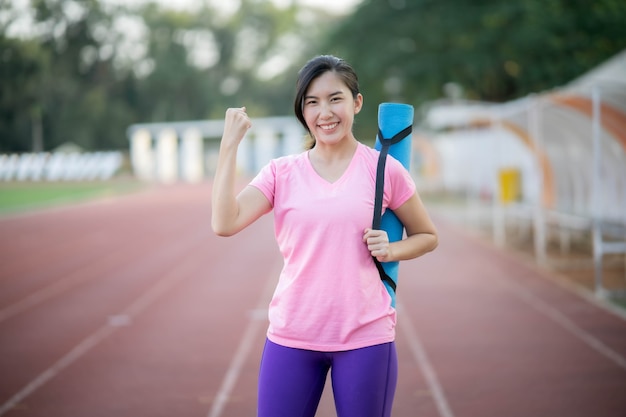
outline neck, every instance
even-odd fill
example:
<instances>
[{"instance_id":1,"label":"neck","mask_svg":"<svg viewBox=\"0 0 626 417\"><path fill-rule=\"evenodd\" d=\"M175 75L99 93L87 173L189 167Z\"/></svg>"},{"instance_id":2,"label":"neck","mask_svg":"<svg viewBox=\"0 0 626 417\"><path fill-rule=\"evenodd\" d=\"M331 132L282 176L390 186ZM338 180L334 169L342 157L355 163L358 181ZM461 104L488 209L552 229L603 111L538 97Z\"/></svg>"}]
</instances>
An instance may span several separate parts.
<instances>
[{"instance_id":1,"label":"neck","mask_svg":"<svg viewBox=\"0 0 626 417\"><path fill-rule=\"evenodd\" d=\"M339 143L333 144L331 145L322 143L318 141L313 149L310 150L310 155L317 159L330 163L346 159L351 159L358 145L358 141L353 137L349 139L343 140Z\"/></svg>"}]
</instances>

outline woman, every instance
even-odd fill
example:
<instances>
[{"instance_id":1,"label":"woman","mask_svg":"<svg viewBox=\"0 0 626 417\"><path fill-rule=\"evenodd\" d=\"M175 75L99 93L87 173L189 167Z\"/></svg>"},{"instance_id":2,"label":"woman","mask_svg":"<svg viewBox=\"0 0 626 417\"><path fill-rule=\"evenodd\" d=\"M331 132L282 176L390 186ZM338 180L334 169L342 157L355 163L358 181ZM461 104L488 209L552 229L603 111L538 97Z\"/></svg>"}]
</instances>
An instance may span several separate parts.
<instances>
[{"instance_id":1,"label":"woman","mask_svg":"<svg viewBox=\"0 0 626 417\"><path fill-rule=\"evenodd\" d=\"M240 231L269 211L274 210L276 239L284 260L284 266L269 308L269 326L259 374L258 417L275 417L314 416L330 369L336 409L339 417L390 416L397 378L397 359L394 341L396 316L390 297L381 280L371 256L383 262L413 259L437 247L437 232L418 195L411 177L398 161L390 157L386 164L383 208L391 208L406 228L406 239L390 243L385 231L371 229L378 152L358 142L352 131L353 123L363 104L356 74L349 64L334 56L318 56L309 61L299 72L294 107L296 116L306 129L312 142L306 152L272 160L239 194L235 196L235 167L238 146L251 124L244 107L227 109L212 196L212 227L217 235L230 236Z\"/></svg>"}]
</instances>

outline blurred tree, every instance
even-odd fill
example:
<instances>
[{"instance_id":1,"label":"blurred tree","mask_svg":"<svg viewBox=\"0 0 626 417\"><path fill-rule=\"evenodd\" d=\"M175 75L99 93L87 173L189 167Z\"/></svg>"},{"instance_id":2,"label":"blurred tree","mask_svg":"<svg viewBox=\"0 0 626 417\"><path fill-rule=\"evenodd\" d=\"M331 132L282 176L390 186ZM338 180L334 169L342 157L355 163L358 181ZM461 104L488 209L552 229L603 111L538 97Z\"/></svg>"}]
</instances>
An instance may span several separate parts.
<instances>
[{"instance_id":1,"label":"blurred tree","mask_svg":"<svg viewBox=\"0 0 626 417\"><path fill-rule=\"evenodd\" d=\"M114 127L129 123L128 113L124 111L125 102L116 98L119 80L113 66L113 49L106 38L111 22L111 15L100 7L98 0L73 1L69 0L31 0L30 5L30 20L24 20L25 9L21 11L22 36L9 36L10 20L2 29L1 40L11 49L3 49L2 104L2 125L0 150L16 152L49 150L66 142L72 142L89 149L103 149L112 147L110 140L116 132ZM13 10L13 16L18 19L18 14ZM4 11L11 11L8 6Z\"/></svg>"},{"instance_id":2,"label":"blurred tree","mask_svg":"<svg viewBox=\"0 0 626 417\"><path fill-rule=\"evenodd\" d=\"M114 117L114 106L119 105L113 98L109 90L117 81L114 74L111 48L102 40L102 35L111 24L111 16L102 9L96 0L73 1L53 0L35 0L31 2L35 11L34 22L39 32L38 38L42 47L50 54L50 64L42 83L41 94L41 104L45 147L49 149L66 142L72 142L89 149L100 149L106 147L110 127L118 122Z\"/></svg>"},{"instance_id":3,"label":"blurred tree","mask_svg":"<svg viewBox=\"0 0 626 417\"><path fill-rule=\"evenodd\" d=\"M626 46L626 3L622 0L597 0L593 2L558 0L521 0L513 3L500 0L388 0L384 1L364 0L353 15L340 19L318 9L307 8L294 1L283 8L262 0L241 0L238 8L228 11L205 2L194 11L173 11L154 4L137 8L113 7L102 0L30 0L30 21L20 23L28 28L16 36L14 29L24 13L12 1L0 0L0 152L50 149L69 140L89 149L127 148L125 130L129 124L138 122L222 118L226 107L246 105L253 116L292 114L291 103L296 72L305 59L320 53L333 53L348 59L358 70L366 100L362 116L357 121L356 132L365 139L375 131L377 104L386 101L403 101L417 105L445 94L483 100L503 101L561 85L584 73Z\"/></svg>"},{"instance_id":4,"label":"blurred tree","mask_svg":"<svg viewBox=\"0 0 626 417\"><path fill-rule=\"evenodd\" d=\"M18 151L25 151L34 148L38 150L42 149L41 136L37 136L40 129L32 127L40 125L41 121L40 93L46 68L48 64L48 56L35 40L21 41L0 35L0 78L1 82L0 95L0 145L0 152L9 150Z\"/></svg>"},{"instance_id":5,"label":"blurred tree","mask_svg":"<svg viewBox=\"0 0 626 417\"><path fill-rule=\"evenodd\" d=\"M17 36L10 29L20 14L5 0L0 0L0 44L2 48L0 77L0 152L18 152L43 149L47 151L69 140L87 149L127 149L126 129L131 123L143 122L222 118L227 107L246 105L253 117L290 114L296 65L315 48L322 32L334 21L325 12L302 7L295 2L285 7L277 7L271 1L243 0L238 8L229 11L205 1L192 11L175 11L152 3L133 8L112 6L103 0L30 0L28 29Z\"/></svg>"},{"instance_id":6,"label":"blurred tree","mask_svg":"<svg viewBox=\"0 0 626 417\"><path fill-rule=\"evenodd\" d=\"M566 0L520 0L513 2L498 0L364 0L360 7L330 34L326 41L328 49L350 61L357 68L366 96L364 114L360 119L365 131L371 133L375 126L377 103L388 101L403 101L418 105L424 101L439 98L446 92L461 92L466 98L502 102L561 85L579 76L626 47L626 2L619 0L574 1Z\"/></svg>"},{"instance_id":7,"label":"blurred tree","mask_svg":"<svg viewBox=\"0 0 626 417\"><path fill-rule=\"evenodd\" d=\"M291 99L293 95L295 72L294 66L315 46L320 38L318 30L327 26L316 23L323 20L320 13L293 5L279 9L272 2L253 0L242 0L240 5L232 14L206 5L195 12L164 10L151 3L140 11L147 28L149 71L138 85L139 119L144 121L222 118L227 107L246 105L252 117L287 114L292 114Z\"/></svg>"}]
</instances>

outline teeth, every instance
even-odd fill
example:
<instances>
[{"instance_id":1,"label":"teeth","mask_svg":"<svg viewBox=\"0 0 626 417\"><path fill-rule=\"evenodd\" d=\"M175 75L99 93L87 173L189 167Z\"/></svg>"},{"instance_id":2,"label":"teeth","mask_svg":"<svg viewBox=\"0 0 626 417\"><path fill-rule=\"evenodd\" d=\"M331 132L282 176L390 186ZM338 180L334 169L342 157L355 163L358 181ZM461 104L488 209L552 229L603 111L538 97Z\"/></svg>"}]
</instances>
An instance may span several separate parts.
<instances>
[{"instance_id":1,"label":"teeth","mask_svg":"<svg viewBox=\"0 0 626 417\"><path fill-rule=\"evenodd\" d=\"M320 127L324 130L329 130L334 129L337 125L339 123L333 123L335 124L327 125L320 125Z\"/></svg>"}]
</instances>

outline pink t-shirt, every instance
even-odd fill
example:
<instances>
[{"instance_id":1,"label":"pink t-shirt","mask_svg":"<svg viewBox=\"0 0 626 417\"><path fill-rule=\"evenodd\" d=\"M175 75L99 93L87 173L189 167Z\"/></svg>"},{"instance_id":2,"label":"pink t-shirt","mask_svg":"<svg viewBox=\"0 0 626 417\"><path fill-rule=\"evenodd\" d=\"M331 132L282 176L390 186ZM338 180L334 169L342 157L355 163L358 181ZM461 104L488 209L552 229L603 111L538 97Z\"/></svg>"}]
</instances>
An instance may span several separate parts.
<instances>
[{"instance_id":1,"label":"pink t-shirt","mask_svg":"<svg viewBox=\"0 0 626 417\"><path fill-rule=\"evenodd\" d=\"M284 258L284 265L269 308L269 327L267 335L271 341L289 347L321 351L349 350L394 341L396 314L391 304L391 298L382 282L366 245L362 240L365 228L371 227L374 205L376 169L379 152L359 142L352 160L343 175L332 184L317 174L310 161L308 152L279 158L266 165L250 184L259 189L273 206L275 221L275 232L278 246ZM409 174L397 160L389 156L386 166L383 208L397 209L415 193L415 185Z\"/></svg>"}]
</instances>

